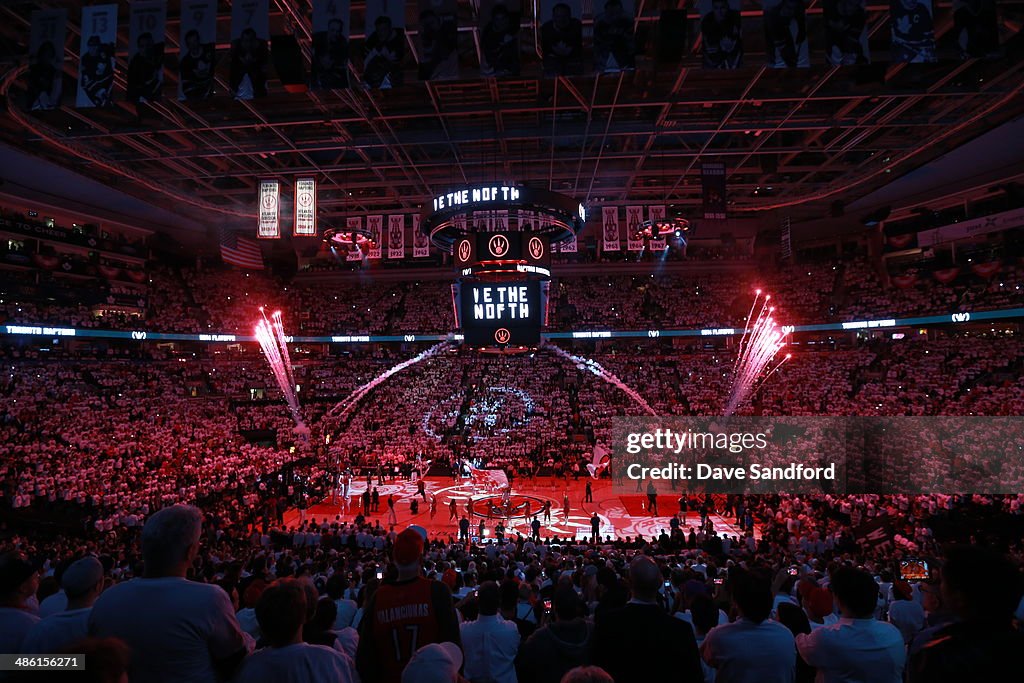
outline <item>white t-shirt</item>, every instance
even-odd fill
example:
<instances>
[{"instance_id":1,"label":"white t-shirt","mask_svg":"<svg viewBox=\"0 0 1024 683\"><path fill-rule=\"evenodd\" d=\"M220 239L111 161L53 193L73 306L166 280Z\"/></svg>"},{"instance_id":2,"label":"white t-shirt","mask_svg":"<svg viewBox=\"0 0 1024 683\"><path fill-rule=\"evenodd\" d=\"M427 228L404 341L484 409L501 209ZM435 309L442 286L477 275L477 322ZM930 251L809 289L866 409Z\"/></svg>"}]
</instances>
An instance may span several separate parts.
<instances>
[{"instance_id":1,"label":"white t-shirt","mask_svg":"<svg viewBox=\"0 0 1024 683\"><path fill-rule=\"evenodd\" d=\"M353 625L354 618L358 609L356 602L352 600L342 598L334 601L337 607L337 615L333 627L334 630L339 630Z\"/></svg>"},{"instance_id":2,"label":"white t-shirt","mask_svg":"<svg viewBox=\"0 0 1024 683\"><path fill-rule=\"evenodd\" d=\"M44 618L32 628L24 640L21 652L29 654L46 654L60 652L68 645L87 636L88 619L91 608L86 608L65 611Z\"/></svg>"},{"instance_id":3,"label":"white t-shirt","mask_svg":"<svg viewBox=\"0 0 1024 683\"><path fill-rule=\"evenodd\" d=\"M93 607L89 621L89 634L98 637L116 637L125 641L132 651L129 679L156 683L173 683L186 680L197 683L216 683L218 679L214 667L214 660L230 657L245 647L242 633L227 593L217 586L192 582L179 577L152 578L138 578L114 586L103 593Z\"/></svg>"},{"instance_id":4,"label":"white t-shirt","mask_svg":"<svg viewBox=\"0 0 1024 683\"><path fill-rule=\"evenodd\" d=\"M336 683L354 683L357 679L353 662L347 655L329 647L304 643L300 643L278 648L265 648L258 651L245 660L238 674L234 679L234 683L319 683L325 681Z\"/></svg>"},{"instance_id":5,"label":"white t-shirt","mask_svg":"<svg viewBox=\"0 0 1024 683\"><path fill-rule=\"evenodd\" d=\"M757 623L747 619L740 619L735 622L715 627L706 634L701 647L702 659L717 670L716 683L790 683L794 680L796 667L796 653L792 633L779 622L768 620Z\"/></svg>"},{"instance_id":6,"label":"white t-shirt","mask_svg":"<svg viewBox=\"0 0 1024 683\"><path fill-rule=\"evenodd\" d=\"M906 657L905 645L899 630L893 625L872 619L857 619L841 618L837 624L815 630L810 634L801 634L796 637L797 648L806 662L818 670L817 679L818 683L846 683L858 681L868 681L880 683L901 683Z\"/></svg>"},{"instance_id":7,"label":"white t-shirt","mask_svg":"<svg viewBox=\"0 0 1024 683\"><path fill-rule=\"evenodd\" d=\"M690 610L683 611L677 612L672 615L676 618L686 622L693 626L692 614ZM721 625L729 623L729 617L723 610L719 609L718 612L718 621L716 625Z\"/></svg>"},{"instance_id":8,"label":"white t-shirt","mask_svg":"<svg viewBox=\"0 0 1024 683\"><path fill-rule=\"evenodd\" d=\"M56 593L49 596L43 600L39 607L39 614L40 618L44 618L65 611L68 603L67 597L62 589Z\"/></svg>"},{"instance_id":9,"label":"white t-shirt","mask_svg":"<svg viewBox=\"0 0 1024 683\"><path fill-rule=\"evenodd\" d=\"M16 654L20 652L25 638L29 631L40 621L38 617L23 609L3 607L0 610L0 652L8 654Z\"/></svg>"}]
</instances>

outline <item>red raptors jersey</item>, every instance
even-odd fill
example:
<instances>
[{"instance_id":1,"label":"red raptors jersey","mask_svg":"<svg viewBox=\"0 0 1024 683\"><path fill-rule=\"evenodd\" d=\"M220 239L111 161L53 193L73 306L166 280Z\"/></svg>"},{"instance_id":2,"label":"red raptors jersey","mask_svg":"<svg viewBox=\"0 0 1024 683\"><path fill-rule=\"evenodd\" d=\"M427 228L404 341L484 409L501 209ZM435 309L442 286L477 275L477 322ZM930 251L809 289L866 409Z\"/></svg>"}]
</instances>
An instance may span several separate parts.
<instances>
[{"instance_id":1,"label":"red raptors jersey","mask_svg":"<svg viewBox=\"0 0 1024 683\"><path fill-rule=\"evenodd\" d=\"M373 597L372 613L372 637L373 647L382 675L381 683L399 683L402 672L416 650L427 644L439 642L438 617L432 594L433 581L421 576L410 581L399 583L385 583L380 586Z\"/></svg>"}]
</instances>

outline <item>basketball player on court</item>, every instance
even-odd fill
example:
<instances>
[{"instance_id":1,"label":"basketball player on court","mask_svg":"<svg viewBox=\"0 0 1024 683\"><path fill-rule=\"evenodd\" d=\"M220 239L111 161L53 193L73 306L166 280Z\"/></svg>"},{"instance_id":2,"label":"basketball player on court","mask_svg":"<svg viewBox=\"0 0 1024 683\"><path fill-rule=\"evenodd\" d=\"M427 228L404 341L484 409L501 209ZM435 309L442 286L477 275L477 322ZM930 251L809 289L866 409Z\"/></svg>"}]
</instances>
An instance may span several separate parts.
<instances>
[{"instance_id":1,"label":"basketball player on court","mask_svg":"<svg viewBox=\"0 0 1024 683\"><path fill-rule=\"evenodd\" d=\"M425 533L411 527L399 533L394 543L393 556L397 571L397 579L384 581L369 599L359 628L360 636L356 656L356 666L362 680L384 683L400 683L403 671L412 656L420 648L430 643L451 642L461 646L460 632L450 590L441 582L428 579L421 575Z\"/></svg>"}]
</instances>

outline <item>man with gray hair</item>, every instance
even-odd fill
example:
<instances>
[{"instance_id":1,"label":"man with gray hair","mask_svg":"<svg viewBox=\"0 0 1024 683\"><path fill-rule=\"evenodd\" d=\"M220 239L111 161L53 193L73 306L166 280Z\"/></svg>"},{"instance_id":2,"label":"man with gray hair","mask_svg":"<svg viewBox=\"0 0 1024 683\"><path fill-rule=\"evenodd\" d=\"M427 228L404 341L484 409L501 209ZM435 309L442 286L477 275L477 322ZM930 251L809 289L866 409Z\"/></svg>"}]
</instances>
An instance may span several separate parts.
<instances>
[{"instance_id":1,"label":"man with gray hair","mask_svg":"<svg viewBox=\"0 0 1024 683\"><path fill-rule=\"evenodd\" d=\"M183 681L213 683L230 677L246 654L245 642L227 593L221 587L189 581L186 576L199 550L203 518L200 510L193 506L175 505L159 511L147 520L141 534L144 576L112 587L101 595L92 610L89 621L90 636L115 637L124 641L131 649L130 679L158 683Z\"/></svg>"}]
</instances>

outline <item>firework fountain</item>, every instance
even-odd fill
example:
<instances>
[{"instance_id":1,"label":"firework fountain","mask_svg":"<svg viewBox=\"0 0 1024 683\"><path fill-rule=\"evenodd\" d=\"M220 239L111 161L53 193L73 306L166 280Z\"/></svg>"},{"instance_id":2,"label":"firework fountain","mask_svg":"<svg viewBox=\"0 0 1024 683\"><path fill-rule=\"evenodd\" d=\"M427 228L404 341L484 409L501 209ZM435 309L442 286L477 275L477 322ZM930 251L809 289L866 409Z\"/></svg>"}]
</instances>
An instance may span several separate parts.
<instances>
[{"instance_id":1,"label":"firework fountain","mask_svg":"<svg viewBox=\"0 0 1024 683\"><path fill-rule=\"evenodd\" d=\"M449 346L448 342L442 342L411 358L399 363L378 375L368 382L359 387L332 408L326 417L340 421L344 419L369 392L395 374L430 357L434 356Z\"/></svg>"},{"instance_id":2,"label":"firework fountain","mask_svg":"<svg viewBox=\"0 0 1024 683\"><path fill-rule=\"evenodd\" d=\"M791 357L788 353L770 369L769 368L778 353L785 345L786 335L774 319L774 307L770 305L771 296L766 293L755 318L754 313L763 292L759 288L747 318L733 370L733 382L730 398L725 411L725 415L731 415L770 377L777 372L783 363Z\"/></svg>"},{"instance_id":3,"label":"firework fountain","mask_svg":"<svg viewBox=\"0 0 1024 683\"><path fill-rule=\"evenodd\" d=\"M254 333L269 364L294 420L296 424L296 434L308 436L308 432L300 413L293 371L287 346L287 338L284 333L281 312L276 310L269 319L261 306L260 310L262 319L257 322Z\"/></svg>"},{"instance_id":4,"label":"firework fountain","mask_svg":"<svg viewBox=\"0 0 1024 683\"><path fill-rule=\"evenodd\" d=\"M547 345L546 347L559 356L573 362L578 369L590 372L606 382L618 388L642 408L648 414L654 416L658 413L633 389L624 383L619 378L595 361L571 354L555 345Z\"/></svg>"}]
</instances>

